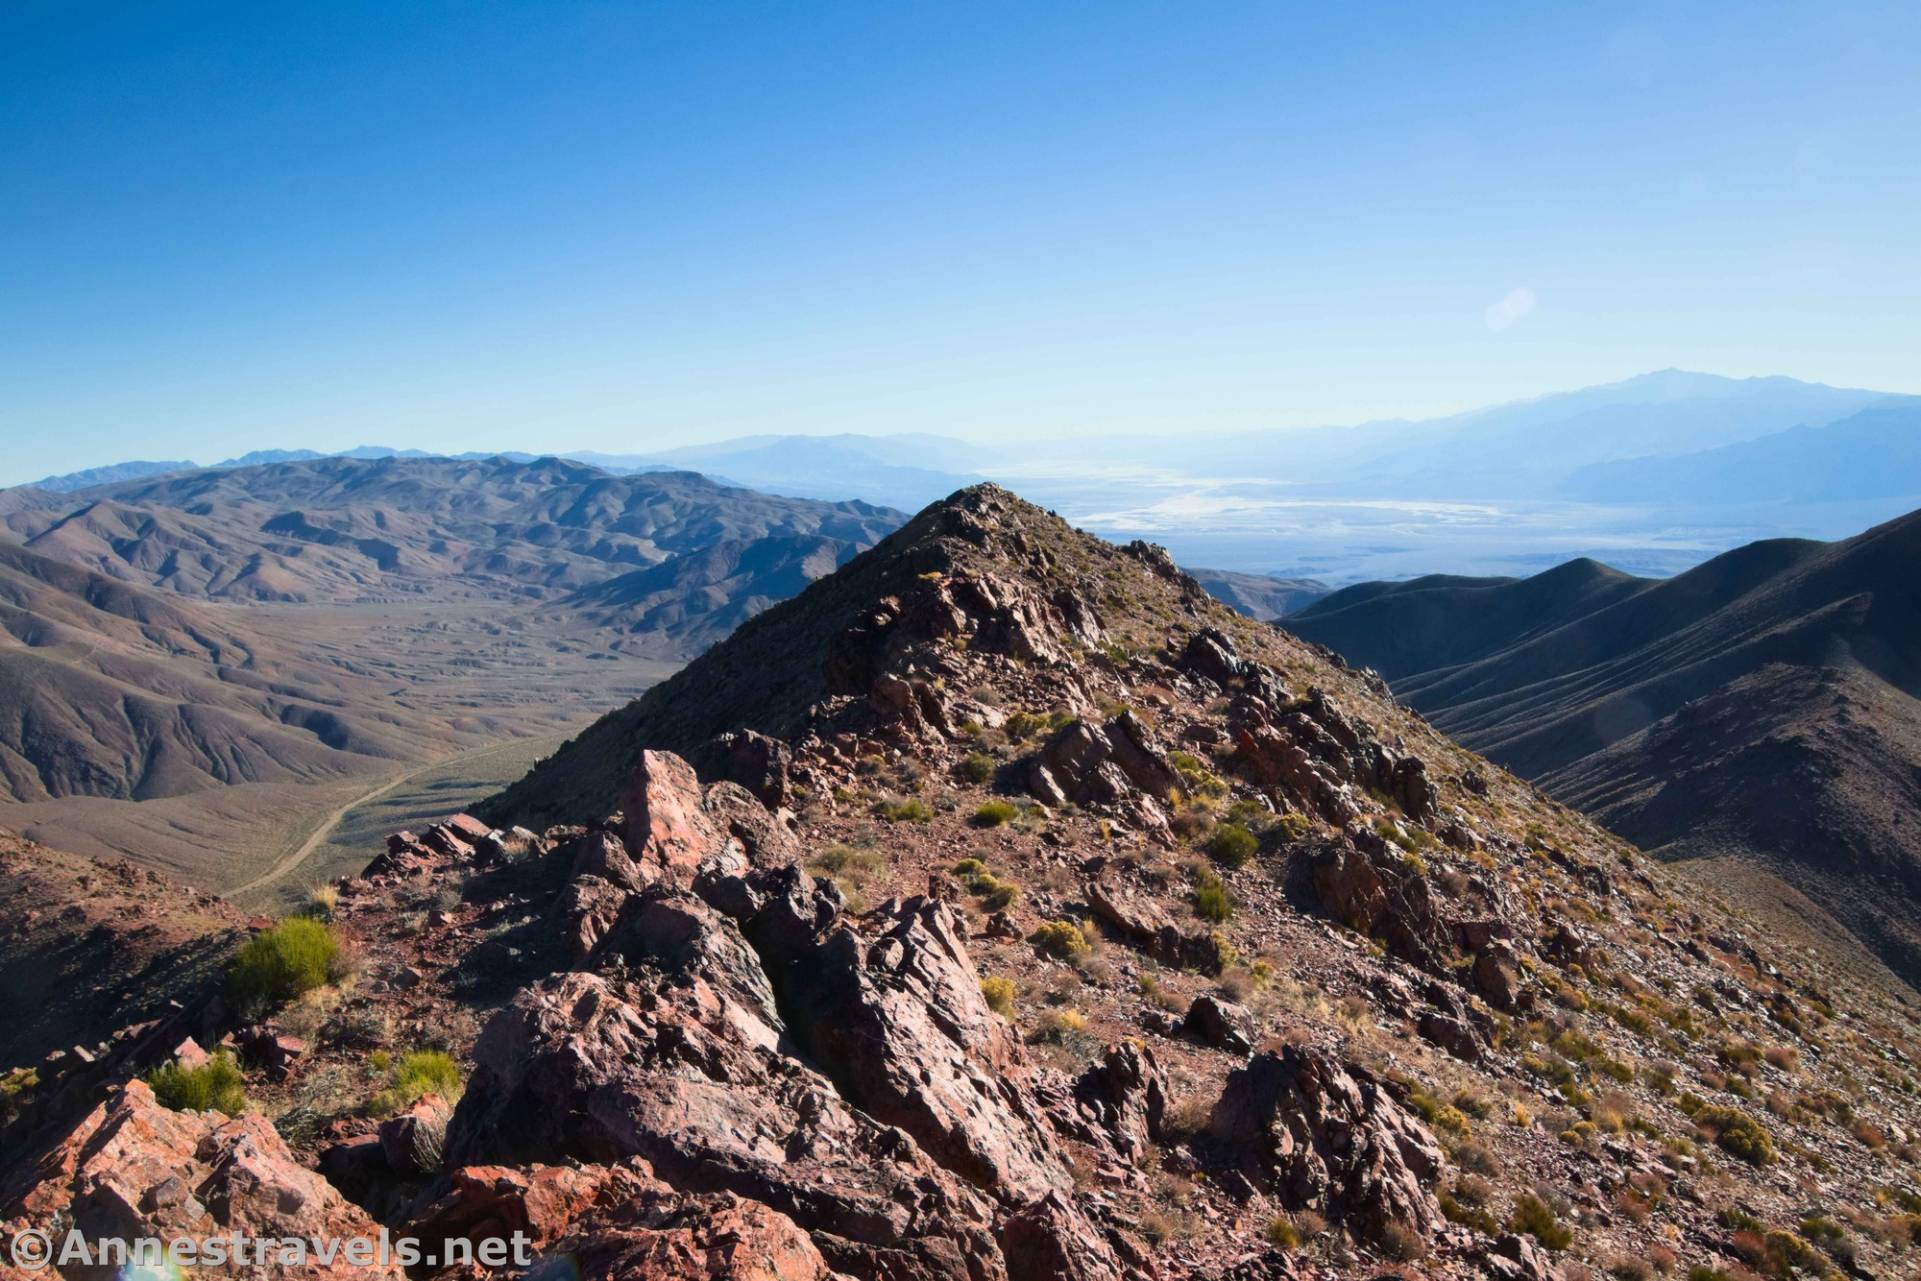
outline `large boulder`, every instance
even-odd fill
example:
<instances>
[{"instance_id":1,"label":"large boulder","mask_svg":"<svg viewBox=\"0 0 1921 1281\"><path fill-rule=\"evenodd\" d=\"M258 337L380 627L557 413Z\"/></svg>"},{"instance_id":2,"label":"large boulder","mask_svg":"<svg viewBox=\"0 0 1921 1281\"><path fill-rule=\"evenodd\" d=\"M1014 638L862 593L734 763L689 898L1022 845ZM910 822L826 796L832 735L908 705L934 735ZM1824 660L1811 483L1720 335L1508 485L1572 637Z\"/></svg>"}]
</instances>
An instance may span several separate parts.
<instances>
[{"instance_id":1,"label":"large boulder","mask_svg":"<svg viewBox=\"0 0 1921 1281\"><path fill-rule=\"evenodd\" d=\"M621 799L626 847L633 859L656 866L666 878L685 883L705 860L722 852L724 838L705 810L703 791L692 766L674 754L648 750L641 753Z\"/></svg>"},{"instance_id":2,"label":"large boulder","mask_svg":"<svg viewBox=\"0 0 1921 1281\"><path fill-rule=\"evenodd\" d=\"M1425 877L1374 834L1365 830L1322 844L1311 851L1307 863L1309 881L1325 914L1366 936L1382 939L1392 953L1432 973L1447 974L1452 936Z\"/></svg>"},{"instance_id":3,"label":"large boulder","mask_svg":"<svg viewBox=\"0 0 1921 1281\"><path fill-rule=\"evenodd\" d=\"M885 1124L899 1126L944 1166L997 1197L1018 1202L1072 1188L1071 1176L1053 1154L1042 1116L1021 1084L1026 1072L1022 1048L1011 1027L988 1008L954 914L940 901L917 897L888 903L876 912L878 931L873 938L840 924L776 973L792 1033L856 1106Z\"/></svg>"},{"instance_id":4,"label":"large boulder","mask_svg":"<svg viewBox=\"0 0 1921 1281\"><path fill-rule=\"evenodd\" d=\"M1439 1207L1428 1188L1441 1172L1444 1157L1432 1134L1362 1068L1314 1047L1290 1046L1257 1055L1230 1075L1209 1119L1208 1132L1223 1159L1292 1208L1309 1208L1346 1225L1362 1239L1380 1240L1395 1226L1427 1235L1443 1222Z\"/></svg>"},{"instance_id":5,"label":"large boulder","mask_svg":"<svg viewBox=\"0 0 1921 1281\"><path fill-rule=\"evenodd\" d=\"M992 1207L920 1151L908 1137L847 1108L828 1080L780 1050L783 1028L754 996L733 990L719 966L696 965L677 972L618 979L576 971L524 991L488 1025L476 1047L474 1073L449 1131L448 1152L454 1162L558 1163L569 1159L612 1164L639 1156L682 1194L731 1193L775 1209L806 1229L839 1270L865 1276L986 1280L1002 1274L990 1235ZM683 905L691 918L706 908L690 898Z\"/></svg>"},{"instance_id":6,"label":"large boulder","mask_svg":"<svg viewBox=\"0 0 1921 1281\"><path fill-rule=\"evenodd\" d=\"M80 1230L86 1238L207 1238L237 1232L253 1238L375 1239L380 1229L358 1208L348 1203L320 1174L299 1164L267 1119L255 1113L232 1118L215 1113L176 1112L163 1107L145 1084L135 1079L123 1085L26 1171L22 1183L10 1189L0 1216L0 1234L58 1223ZM400 1268L388 1265L355 1266L340 1257L326 1263L312 1257L303 1265L272 1263L261 1275L309 1278L404 1278ZM85 1269L66 1268L62 1274L75 1278L94 1275Z\"/></svg>"}]
</instances>

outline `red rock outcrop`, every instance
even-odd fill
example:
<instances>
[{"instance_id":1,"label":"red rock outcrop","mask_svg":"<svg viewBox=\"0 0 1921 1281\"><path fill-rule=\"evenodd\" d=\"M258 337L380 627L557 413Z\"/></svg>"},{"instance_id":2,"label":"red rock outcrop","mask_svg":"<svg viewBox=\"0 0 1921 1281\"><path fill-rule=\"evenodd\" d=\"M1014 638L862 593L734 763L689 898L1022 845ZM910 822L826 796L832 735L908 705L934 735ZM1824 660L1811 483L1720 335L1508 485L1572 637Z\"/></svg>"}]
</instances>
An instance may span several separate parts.
<instances>
[{"instance_id":1,"label":"red rock outcrop","mask_svg":"<svg viewBox=\"0 0 1921 1281\"><path fill-rule=\"evenodd\" d=\"M215 1113L176 1112L159 1105L147 1085L135 1080L122 1086L61 1142L25 1171L19 1187L7 1194L0 1235L10 1236L15 1229L61 1222L80 1229L87 1238L183 1237L208 1238L237 1231L254 1238L377 1238L380 1229L358 1208L346 1202L322 1176L298 1162L266 1118L254 1113L231 1118ZM342 1258L325 1264L310 1256L304 1266L273 1265L266 1275L303 1278L404 1277L398 1266L351 1266Z\"/></svg>"}]
</instances>

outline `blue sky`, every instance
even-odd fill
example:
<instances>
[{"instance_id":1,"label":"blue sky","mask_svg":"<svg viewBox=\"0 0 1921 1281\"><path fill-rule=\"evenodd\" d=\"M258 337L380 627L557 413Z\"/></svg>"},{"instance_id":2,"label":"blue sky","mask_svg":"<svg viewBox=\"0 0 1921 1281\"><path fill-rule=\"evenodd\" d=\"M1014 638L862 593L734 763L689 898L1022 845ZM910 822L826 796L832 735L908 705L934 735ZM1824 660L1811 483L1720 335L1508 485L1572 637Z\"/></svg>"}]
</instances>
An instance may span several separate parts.
<instances>
[{"instance_id":1,"label":"blue sky","mask_svg":"<svg viewBox=\"0 0 1921 1281\"><path fill-rule=\"evenodd\" d=\"M127 457L217 458L263 446L634 450L760 431L939 431L1008 443L1039 434L1223 430L1435 414L1670 366L1921 391L1921 93L1913 74L1921 5L1037 4L43 4L13 0L0 20L0 484Z\"/></svg>"}]
</instances>

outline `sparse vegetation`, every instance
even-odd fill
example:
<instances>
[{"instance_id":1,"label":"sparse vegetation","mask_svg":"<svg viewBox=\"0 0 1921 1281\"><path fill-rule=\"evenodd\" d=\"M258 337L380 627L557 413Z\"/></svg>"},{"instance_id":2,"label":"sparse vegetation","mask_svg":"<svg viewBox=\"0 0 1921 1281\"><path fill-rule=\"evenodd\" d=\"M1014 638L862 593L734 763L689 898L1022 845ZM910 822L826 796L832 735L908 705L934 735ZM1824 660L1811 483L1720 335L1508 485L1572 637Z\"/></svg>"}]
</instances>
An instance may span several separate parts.
<instances>
[{"instance_id":1,"label":"sparse vegetation","mask_svg":"<svg viewBox=\"0 0 1921 1281\"><path fill-rule=\"evenodd\" d=\"M222 1049L197 1066L188 1066L175 1059L149 1073L145 1080L162 1106L178 1111L218 1111L230 1116L239 1114L247 1104L243 1074L229 1053Z\"/></svg>"},{"instance_id":2,"label":"sparse vegetation","mask_svg":"<svg viewBox=\"0 0 1921 1281\"><path fill-rule=\"evenodd\" d=\"M237 954L229 970L229 984L243 1006L278 1006L325 985L333 975L340 952L340 943L330 926L314 917L291 917L253 937Z\"/></svg>"},{"instance_id":3,"label":"sparse vegetation","mask_svg":"<svg viewBox=\"0 0 1921 1281\"><path fill-rule=\"evenodd\" d=\"M1012 1018L1015 1006L1016 987L1013 981L1005 977L988 976L980 981L980 989L984 998L990 1009L1004 1018Z\"/></svg>"},{"instance_id":4,"label":"sparse vegetation","mask_svg":"<svg viewBox=\"0 0 1921 1281\"><path fill-rule=\"evenodd\" d=\"M1072 921L1059 920L1044 924L1035 931L1030 940L1041 953L1062 960L1074 960L1088 952L1091 945L1080 927Z\"/></svg>"},{"instance_id":5,"label":"sparse vegetation","mask_svg":"<svg viewBox=\"0 0 1921 1281\"><path fill-rule=\"evenodd\" d=\"M1694 1112L1692 1118L1695 1124L1721 1148L1740 1159L1758 1167L1770 1164L1775 1160L1775 1148L1771 1135L1759 1121L1738 1109L1715 1105L1704 1105Z\"/></svg>"},{"instance_id":6,"label":"sparse vegetation","mask_svg":"<svg viewBox=\"0 0 1921 1281\"><path fill-rule=\"evenodd\" d=\"M996 766L992 758L981 752L973 752L964 757L956 767L957 774L964 781L978 785L984 785L991 781L995 774Z\"/></svg>"},{"instance_id":7,"label":"sparse vegetation","mask_svg":"<svg viewBox=\"0 0 1921 1281\"><path fill-rule=\"evenodd\" d=\"M876 805L876 813L888 822L927 823L933 818L933 811L925 802L916 797L885 800Z\"/></svg>"},{"instance_id":8,"label":"sparse vegetation","mask_svg":"<svg viewBox=\"0 0 1921 1281\"><path fill-rule=\"evenodd\" d=\"M1508 1225L1510 1231L1531 1236L1545 1248L1556 1251L1565 1250L1573 1241L1572 1231L1560 1222L1553 1208L1533 1193L1522 1193L1514 1201Z\"/></svg>"},{"instance_id":9,"label":"sparse vegetation","mask_svg":"<svg viewBox=\"0 0 1921 1281\"><path fill-rule=\"evenodd\" d=\"M1258 839L1246 827L1230 822L1223 822L1216 826L1205 842L1205 849L1210 856L1226 867L1236 869L1244 866L1253 859L1259 848Z\"/></svg>"},{"instance_id":10,"label":"sparse vegetation","mask_svg":"<svg viewBox=\"0 0 1921 1281\"><path fill-rule=\"evenodd\" d=\"M977 807L972 817L973 824L978 827L988 828L995 827L1011 822L1018 817L1020 812L1017 806L1005 800L991 800Z\"/></svg>"}]
</instances>

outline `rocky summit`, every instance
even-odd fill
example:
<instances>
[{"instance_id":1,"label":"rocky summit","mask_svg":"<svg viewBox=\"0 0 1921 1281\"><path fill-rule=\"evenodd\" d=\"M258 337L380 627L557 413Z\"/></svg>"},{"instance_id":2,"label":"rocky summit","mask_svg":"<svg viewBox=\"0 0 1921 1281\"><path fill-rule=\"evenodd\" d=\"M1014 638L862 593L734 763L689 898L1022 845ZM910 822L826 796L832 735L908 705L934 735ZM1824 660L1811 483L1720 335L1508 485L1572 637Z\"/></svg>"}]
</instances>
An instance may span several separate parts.
<instances>
[{"instance_id":1,"label":"rocky summit","mask_svg":"<svg viewBox=\"0 0 1921 1281\"><path fill-rule=\"evenodd\" d=\"M1740 914L1431 728L1372 675L1217 603L1153 545L1109 546L989 485L937 505L579 737L474 816L405 834L316 908L342 951L325 984L269 1009L207 995L177 1061L201 1062L205 1040L234 1049L253 1108L238 1118L165 1111L141 1081L108 1084L83 1118L36 1107L32 1082L8 1078L25 1143L0 1192L7 1231L55 1208L85 1227L144 1217L186 1230L256 1224L321 1232L361 1222L437 1244L525 1235L581 1277L987 1281L1306 1278L1905 1277L1921 1268L1914 1010L1761 936Z\"/></svg>"}]
</instances>

